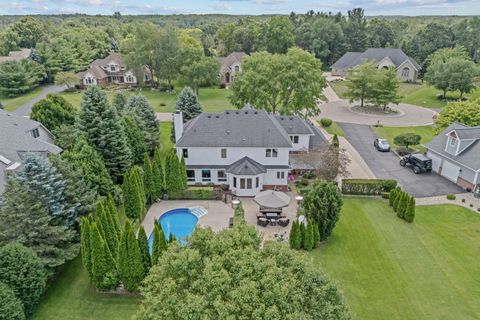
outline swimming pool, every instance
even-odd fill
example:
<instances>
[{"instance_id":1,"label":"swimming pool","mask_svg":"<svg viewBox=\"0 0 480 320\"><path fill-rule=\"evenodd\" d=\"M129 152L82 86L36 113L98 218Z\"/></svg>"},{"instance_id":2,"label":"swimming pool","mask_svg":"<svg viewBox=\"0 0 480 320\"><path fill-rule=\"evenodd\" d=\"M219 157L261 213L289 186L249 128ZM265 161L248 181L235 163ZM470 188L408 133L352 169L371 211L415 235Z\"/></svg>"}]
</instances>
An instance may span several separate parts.
<instances>
[{"instance_id":1,"label":"swimming pool","mask_svg":"<svg viewBox=\"0 0 480 320\"><path fill-rule=\"evenodd\" d=\"M161 215L158 220L161 226L167 241L170 237L172 233L179 242L184 243L187 237L192 234L198 221L198 217L194 214L193 214L189 208L175 208L177 209L170 210ZM149 246L151 250L151 248L153 241L153 232L149 235L148 242Z\"/></svg>"}]
</instances>

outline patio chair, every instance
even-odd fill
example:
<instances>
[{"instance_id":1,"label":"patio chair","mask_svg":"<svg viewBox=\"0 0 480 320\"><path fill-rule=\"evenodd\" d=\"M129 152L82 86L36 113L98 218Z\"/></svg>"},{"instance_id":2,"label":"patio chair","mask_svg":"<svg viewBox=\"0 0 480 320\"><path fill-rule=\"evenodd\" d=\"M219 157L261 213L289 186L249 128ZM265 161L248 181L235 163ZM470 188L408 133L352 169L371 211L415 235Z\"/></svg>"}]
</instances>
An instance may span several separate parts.
<instances>
[{"instance_id":1,"label":"patio chair","mask_svg":"<svg viewBox=\"0 0 480 320\"><path fill-rule=\"evenodd\" d=\"M269 223L268 219L262 217L258 219L257 220L257 225L264 227L266 227Z\"/></svg>"},{"instance_id":2,"label":"patio chair","mask_svg":"<svg viewBox=\"0 0 480 320\"><path fill-rule=\"evenodd\" d=\"M278 220L278 225L282 226L283 227L289 226L288 225L290 221L290 219L287 219L283 218Z\"/></svg>"}]
</instances>

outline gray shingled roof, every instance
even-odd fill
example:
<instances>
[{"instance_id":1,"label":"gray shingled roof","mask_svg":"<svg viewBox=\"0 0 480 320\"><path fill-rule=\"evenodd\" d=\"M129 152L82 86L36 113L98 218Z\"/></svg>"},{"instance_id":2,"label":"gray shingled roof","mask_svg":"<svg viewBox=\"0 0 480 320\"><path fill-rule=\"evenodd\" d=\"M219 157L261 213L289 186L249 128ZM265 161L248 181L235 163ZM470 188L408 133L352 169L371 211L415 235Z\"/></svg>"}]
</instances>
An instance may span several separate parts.
<instances>
[{"instance_id":1,"label":"gray shingled roof","mask_svg":"<svg viewBox=\"0 0 480 320\"><path fill-rule=\"evenodd\" d=\"M21 162L22 157L25 153L34 152L41 155L45 155L50 153L55 154L61 153L62 149L39 138L34 138L30 131L43 125L38 122L0 109L0 156L11 162L9 164L5 164L0 159L0 193L2 193L4 189L4 170L10 165L16 162Z\"/></svg>"},{"instance_id":2,"label":"gray shingled roof","mask_svg":"<svg viewBox=\"0 0 480 320\"><path fill-rule=\"evenodd\" d=\"M9 61L20 61L26 59L30 57L32 53L32 49L24 48L17 51L10 51L8 55L9 56L0 56L0 63L3 63Z\"/></svg>"},{"instance_id":3,"label":"gray shingled roof","mask_svg":"<svg viewBox=\"0 0 480 320\"><path fill-rule=\"evenodd\" d=\"M177 147L278 147L291 148L292 144L287 134L281 125L276 120L263 110L227 110L222 113L203 113L187 123L182 136L176 144Z\"/></svg>"},{"instance_id":4,"label":"gray shingled roof","mask_svg":"<svg viewBox=\"0 0 480 320\"><path fill-rule=\"evenodd\" d=\"M241 63L244 57L248 55L247 54L243 52L233 52L226 57L219 57L218 60L221 65L222 69L224 69L228 68L233 64L236 62L240 62Z\"/></svg>"},{"instance_id":5,"label":"gray shingled roof","mask_svg":"<svg viewBox=\"0 0 480 320\"><path fill-rule=\"evenodd\" d=\"M404 61L409 60L418 71L421 67L414 59L407 56L401 49L393 48L368 48L365 52L361 53L355 52L348 52L332 65L332 68L351 68L357 66L361 64L366 60L378 62L382 60L386 57L390 58L394 64L396 68L400 66Z\"/></svg>"},{"instance_id":6,"label":"gray shingled roof","mask_svg":"<svg viewBox=\"0 0 480 320\"><path fill-rule=\"evenodd\" d=\"M449 159L456 161L461 164L474 170L480 170L480 127L469 127L459 123L455 122L444 130L430 142L424 145L426 148ZM457 156L451 154L445 151L445 147L448 139L447 134L455 129L460 139L471 139L475 136L476 141L472 143L469 147L464 150Z\"/></svg>"},{"instance_id":7,"label":"gray shingled roof","mask_svg":"<svg viewBox=\"0 0 480 320\"><path fill-rule=\"evenodd\" d=\"M237 161L230 165L228 169L227 168L227 172L236 175L257 175L261 173L265 173L266 172L266 168L261 164L246 156Z\"/></svg>"},{"instance_id":8,"label":"gray shingled roof","mask_svg":"<svg viewBox=\"0 0 480 320\"><path fill-rule=\"evenodd\" d=\"M292 116L274 115L275 118L280 124L288 134L306 134L313 135L314 133L312 130L305 121L297 116Z\"/></svg>"}]
</instances>

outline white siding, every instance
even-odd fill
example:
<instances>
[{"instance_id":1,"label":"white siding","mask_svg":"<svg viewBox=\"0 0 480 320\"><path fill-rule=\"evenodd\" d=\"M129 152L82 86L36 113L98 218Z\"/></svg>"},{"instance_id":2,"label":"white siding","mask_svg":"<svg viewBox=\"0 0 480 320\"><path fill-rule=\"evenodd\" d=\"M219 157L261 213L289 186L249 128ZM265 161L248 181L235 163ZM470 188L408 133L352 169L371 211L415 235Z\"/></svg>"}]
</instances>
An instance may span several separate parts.
<instances>
[{"instance_id":1,"label":"white siding","mask_svg":"<svg viewBox=\"0 0 480 320\"><path fill-rule=\"evenodd\" d=\"M185 159L186 165L223 165L227 166L246 156L258 162L263 165L288 165L289 161L289 152L290 148L276 148L278 151L278 157L266 157L266 148L254 148L234 147L227 148L227 158L221 158L221 148L213 147L204 148L202 147L185 148L188 149L188 158ZM181 157L183 148L177 147L177 153L180 158Z\"/></svg>"},{"instance_id":2,"label":"white siding","mask_svg":"<svg viewBox=\"0 0 480 320\"><path fill-rule=\"evenodd\" d=\"M300 134L292 134L288 136L291 138L292 144L293 146L292 151L308 151L309 147L310 135ZM295 137L293 136L298 136L299 138L297 139L299 139L297 144L294 143L292 137Z\"/></svg>"}]
</instances>

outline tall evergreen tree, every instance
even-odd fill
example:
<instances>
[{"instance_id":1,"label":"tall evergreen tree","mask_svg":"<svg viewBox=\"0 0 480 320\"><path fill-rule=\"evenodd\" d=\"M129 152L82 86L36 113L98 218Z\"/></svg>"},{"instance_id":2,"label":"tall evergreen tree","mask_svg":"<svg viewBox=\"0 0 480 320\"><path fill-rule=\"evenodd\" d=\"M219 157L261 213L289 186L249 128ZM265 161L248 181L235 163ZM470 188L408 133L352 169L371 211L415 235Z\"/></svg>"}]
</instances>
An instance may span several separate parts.
<instances>
[{"instance_id":1,"label":"tall evergreen tree","mask_svg":"<svg viewBox=\"0 0 480 320\"><path fill-rule=\"evenodd\" d=\"M183 112L183 118L184 122L188 121L194 118L203 112L203 109L201 105L198 101L197 96L194 92L190 87L185 87L178 96L176 103L176 110Z\"/></svg>"},{"instance_id":2,"label":"tall evergreen tree","mask_svg":"<svg viewBox=\"0 0 480 320\"><path fill-rule=\"evenodd\" d=\"M403 219L405 214L407 199L407 194L404 192L402 192L399 198L398 202L397 215L398 217Z\"/></svg>"},{"instance_id":3,"label":"tall evergreen tree","mask_svg":"<svg viewBox=\"0 0 480 320\"><path fill-rule=\"evenodd\" d=\"M92 272L92 280L96 288L103 290L106 290L116 288L118 282L118 278L115 266L115 261L103 238L102 237L96 222L91 225L91 250Z\"/></svg>"},{"instance_id":4,"label":"tall evergreen tree","mask_svg":"<svg viewBox=\"0 0 480 320\"><path fill-rule=\"evenodd\" d=\"M144 275L144 268L141 253L133 229L129 220L127 218L119 245L117 262L119 279L128 291L133 291L137 289Z\"/></svg>"},{"instance_id":5,"label":"tall evergreen tree","mask_svg":"<svg viewBox=\"0 0 480 320\"><path fill-rule=\"evenodd\" d=\"M81 251L83 266L91 278L92 274L92 270L91 251L91 242L90 244L91 238L90 234L91 232L91 226L90 221L88 218L84 217L83 219L82 217L81 228Z\"/></svg>"},{"instance_id":6,"label":"tall evergreen tree","mask_svg":"<svg viewBox=\"0 0 480 320\"><path fill-rule=\"evenodd\" d=\"M145 153L143 162L144 184L145 191L147 199L149 203L154 201L156 193L155 190L155 183L154 179L155 179L151 162L149 158L148 154Z\"/></svg>"},{"instance_id":7,"label":"tall evergreen tree","mask_svg":"<svg viewBox=\"0 0 480 320\"><path fill-rule=\"evenodd\" d=\"M398 192L399 188L397 187L395 188L390 191L389 198L389 206L393 207L393 204Z\"/></svg>"},{"instance_id":8,"label":"tall evergreen tree","mask_svg":"<svg viewBox=\"0 0 480 320\"><path fill-rule=\"evenodd\" d=\"M155 189L154 194L155 194L155 198L157 198L161 197L166 189L165 184L165 177L161 158L159 149L155 147L154 153L154 157L152 165L152 167L154 178Z\"/></svg>"},{"instance_id":9,"label":"tall evergreen tree","mask_svg":"<svg viewBox=\"0 0 480 320\"><path fill-rule=\"evenodd\" d=\"M75 206L76 216L84 216L93 211L95 202L98 195L96 188L90 188L85 178L82 168L76 166L61 156L50 156L49 159L53 165L61 175L63 180L65 181L65 198L68 204Z\"/></svg>"},{"instance_id":10,"label":"tall evergreen tree","mask_svg":"<svg viewBox=\"0 0 480 320\"><path fill-rule=\"evenodd\" d=\"M90 188L96 190L99 195L106 196L114 191L114 186L111 178L106 168L102 157L87 141L84 137L80 136L76 141L71 150L65 151L62 155L62 157L77 167L82 169L84 178Z\"/></svg>"},{"instance_id":11,"label":"tall evergreen tree","mask_svg":"<svg viewBox=\"0 0 480 320\"><path fill-rule=\"evenodd\" d=\"M32 249L42 261L50 273L57 267L74 258L78 255L80 247L78 243L76 231L68 228L63 222L50 214L45 204L28 187L12 177L7 180L6 190L2 196L2 204L0 208L0 246L12 242L17 242Z\"/></svg>"},{"instance_id":12,"label":"tall evergreen tree","mask_svg":"<svg viewBox=\"0 0 480 320\"><path fill-rule=\"evenodd\" d=\"M146 144L150 152L153 152L154 148L159 146L160 129L158 120L156 118L155 111L148 102L148 100L142 95L138 95L134 96L130 96L128 99L127 104L125 109L127 113L132 114L137 120L139 125L143 132Z\"/></svg>"},{"instance_id":13,"label":"tall evergreen tree","mask_svg":"<svg viewBox=\"0 0 480 320\"><path fill-rule=\"evenodd\" d=\"M415 207L415 198L411 196L410 197L408 202L407 211L404 217L404 218L407 222L411 223L414 221L416 208Z\"/></svg>"},{"instance_id":14,"label":"tall evergreen tree","mask_svg":"<svg viewBox=\"0 0 480 320\"><path fill-rule=\"evenodd\" d=\"M140 227L139 230L137 239L142 259L143 271L143 277L141 278L145 278L148 273L151 266L151 257L149 251L148 240L145 231L143 227Z\"/></svg>"},{"instance_id":15,"label":"tall evergreen tree","mask_svg":"<svg viewBox=\"0 0 480 320\"><path fill-rule=\"evenodd\" d=\"M78 214L77 207L79 203L68 203L65 194L65 182L60 174L54 166L52 166L48 159L42 158L33 154L27 154L22 161L23 166L23 170L13 177L20 182L24 187L28 188L37 199L44 204L50 214L57 219L59 219L64 223L69 226L73 225L76 221Z\"/></svg>"},{"instance_id":16,"label":"tall evergreen tree","mask_svg":"<svg viewBox=\"0 0 480 320\"><path fill-rule=\"evenodd\" d=\"M118 114L122 114L124 113L128 98L126 94L124 92L118 91L117 93L116 91L113 97L112 104L116 109Z\"/></svg>"},{"instance_id":17,"label":"tall evergreen tree","mask_svg":"<svg viewBox=\"0 0 480 320\"><path fill-rule=\"evenodd\" d=\"M303 241L303 247L306 251L310 251L313 249L314 245L314 231L313 227L315 226L313 224L310 220L305 228L305 235Z\"/></svg>"},{"instance_id":18,"label":"tall evergreen tree","mask_svg":"<svg viewBox=\"0 0 480 320\"><path fill-rule=\"evenodd\" d=\"M154 222L153 238L152 251L151 259L152 265L158 264L158 260L164 250L165 251L167 248L167 242L161 226L160 225L156 219Z\"/></svg>"},{"instance_id":19,"label":"tall evergreen tree","mask_svg":"<svg viewBox=\"0 0 480 320\"><path fill-rule=\"evenodd\" d=\"M183 190L183 184L181 180L182 174L181 176L180 163L178 157L174 149L171 149L168 154L166 158L165 169L165 178L166 190L169 192L175 192Z\"/></svg>"},{"instance_id":20,"label":"tall evergreen tree","mask_svg":"<svg viewBox=\"0 0 480 320\"><path fill-rule=\"evenodd\" d=\"M130 218L135 218L142 219L145 213L145 202L142 191L140 190L141 186L143 189L143 183L138 175L138 171L133 169L126 173L124 178L123 185L124 204L125 214Z\"/></svg>"},{"instance_id":21,"label":"tall evergreen tree","mask_svg":"<svg viewBox=\"0 0 480 320\"><path fill-rule=\"evenodd\" d=\"M142 206L141 209L141 218L143 218L143 216L146 212L146 203L147 199L144 184L144 175L142 170L138 166L134 166L131 170L131 174L133 178L133 180L136 185L135 187L138 191L140 202Z\"/></svg>"},{"instance_id":22,"label":"tall evergreen tree","mask_svg":"<svg viewBox=\"0 0 480 320\"><path fill-rule=\"evenodd\" d=\"M97 205L97 220L96 218L97 226L104 230L101 233L113 257L116 257L117 253L118 245L119 238L117 238L117 234L111 218L110 217L110 212L105 201L103 201Z\"/></svg>"},{"instance_id":23,"label":"tall evergreen tree","mask_svg":"<svg viewBox=\"0 0 480 320\"><path fill-rule=\"evenodd\" d=\"M145 142L144 135L136 120L132 117L126 115L122 117L122 124L125 131L126 136L129 147L132 153L132 159L133 163L138 165L142 163L143 156L147 151L147 146Z\"/></svg>"},{"instance_id":24,"label":"tall evergreen tree","mask_svg":"<svg viewBox=\"0 0 480 320\"><path fill-rule=\"evenodd\" d=\"M110 220L114 230L117 236L117 239L119 239L121 235L121 233L118 216L118 212L113 199L112 195L108 195L107 199L105 203L105 209L108 211Z\"/></svg>"},{"instance_id":25,"label":"tall evergreen tree","mask_svg":"<svg viewBox=\"0 0 480 320\"><path fill-rule=\"evenodd\" d=\"M398 189L397 193L396 191L395 197L393 201L393 208L394 212L396 212L398 211L398 207L400 202L400 198L403 192L401 189Z\"/></svg>"},{"instance_id":26,"label":"tall evergreen tree","mask_svg":"<svg viewBox=\"0 0 480 320\"><path fill-rule=\"evenodd\" d=\"M105 165L113 180L120 181L124 173L128 170L131 165L131 152L128 146L124 130L117 113L116 109L108 103L107 96L103 90L97 86L89 86L84 94L80 112L76 123L79 131L85 133L89 141L103 157Z\"/></svg>"},{"instance_id":27,"label":"tall evergreen tree","mask_svg":"<svg viewBox=\"0 0 480 320\"><path fill-rule=\"evenodd\" d=\"M314 248L315 248L319 245L320 241L320 234L318 226L316 223L313 223L314 241Z\"/></svg>"},{"instance_id":28,"label":"tall evergreen tree","mask_svg":"<svg viewBox=\"0 0 480 320\"><path fill-rule=\"evenodd\" d=\"M299 221L294 220L292 226L289 242L290 242L290 247L293 249L299 250L301 247L301 242L302 242L301 238L301 234L300 225L298 222Z\"/></svg>"}]
</instances>

